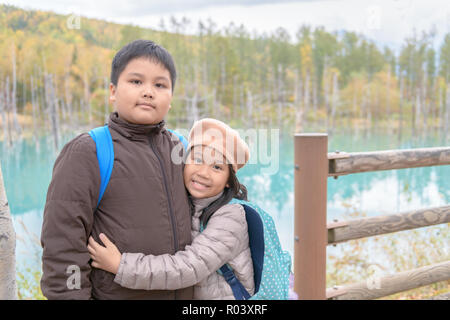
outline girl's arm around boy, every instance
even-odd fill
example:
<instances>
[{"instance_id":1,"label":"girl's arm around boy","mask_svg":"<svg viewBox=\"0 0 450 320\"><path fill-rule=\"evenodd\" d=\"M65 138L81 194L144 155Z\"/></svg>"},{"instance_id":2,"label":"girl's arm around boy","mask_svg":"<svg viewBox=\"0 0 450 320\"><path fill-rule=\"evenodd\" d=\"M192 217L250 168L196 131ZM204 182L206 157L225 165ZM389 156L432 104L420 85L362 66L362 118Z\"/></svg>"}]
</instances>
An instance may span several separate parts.
<instances>
[{"instance_id":1,"label":"girl's arm around boy","mask_svg":"<svg viewBox=\"0 0 450 320\"><path fill-rule=\"evenodd\" d=\"M212 215L204 231L195 237L191 245L186 246L184 250L173 255L165 254L156 256L139 253L122 253L119 266L117 266L118 260L111 259L112 254L108 247L103 247L91 240L90 245L96 252L93 264L116 274L114 281L124 287L132 289L159 290L174 290L195 285L216 271L223 265L243 252L248 246L248 233L244 208L240 204L224 205ZM235 270L239 272L246 274L246 270Z\"/></svg>"}]
</instances>

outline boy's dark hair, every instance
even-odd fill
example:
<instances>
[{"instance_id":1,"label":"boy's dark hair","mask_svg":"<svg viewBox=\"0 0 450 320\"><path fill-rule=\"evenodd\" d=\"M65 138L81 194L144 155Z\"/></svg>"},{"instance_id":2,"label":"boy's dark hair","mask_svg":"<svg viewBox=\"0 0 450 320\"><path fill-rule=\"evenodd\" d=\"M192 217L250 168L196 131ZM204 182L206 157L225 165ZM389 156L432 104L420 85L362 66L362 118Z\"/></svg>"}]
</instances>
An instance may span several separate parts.
<instances>
[{"instance_id":1,"label":"boy's dark hair","mask_svg":"<svg viewBox=\"0 0 450 320\"><path fill-rule=\"evenodd\" d=\"M119 77L129 62L134 59L144 57L151 59L155 62L160 63L169 71L172 85L172 93L174 89L176 78L176 71L175 64L171 55L166 49L150 40L144 40L140 39L129 43L120 49L116 54L112 62L110 81L116 86Z\"/></svg>"},{"instance_id":2,"label":"boy's dark hair","mask_svg":"<svg viewBox=\"0 0 450 320\"><path fill-rule=\"evenodd\" d=\"M229 187L225 187L223 194L216 200L203 210L201 217L201 223L205 226L211 216L215 212L221 207L229 203L233 197L238 199L247 201L247 191L246 187L239 182L233 168L231 164L229 164L229 172L230 172L228 180Z\"/></svg>"}]
</instances>

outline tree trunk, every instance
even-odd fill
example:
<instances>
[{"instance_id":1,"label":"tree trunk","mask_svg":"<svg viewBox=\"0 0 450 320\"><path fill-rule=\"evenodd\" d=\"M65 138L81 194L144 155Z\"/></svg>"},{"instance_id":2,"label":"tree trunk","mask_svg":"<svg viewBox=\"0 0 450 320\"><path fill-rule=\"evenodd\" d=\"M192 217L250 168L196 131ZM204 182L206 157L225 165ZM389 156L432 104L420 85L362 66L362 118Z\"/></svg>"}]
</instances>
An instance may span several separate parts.
<instances>
[{"instance_id":1,"label":"tree trunk","mask_svg":"<svg viewBox=\"0 0 450 320\"><path fill-rule=\"evenodd\" d=\"M442 129L443 127L443 123L444 123L443 119L445 107L445 89L442 87L439 91L438 97L439 103L438 102L439 109L437 113L438 121L438 128Z\"/></svg>"},{"instance_id":2,"label":"tree trunk","mask_svg":"<svg viewBox=\"0 0 450 320\"><path fill-rule=\"evenodd\" d=\"M15 258L16 236L11 217L8 203L6 195L6 191L4 186L2 173L0 164L0 300L16 300L17 298L16 276L15 271Z\"/></svg>"},{"instance_id":3,"label":"tree trunk","mask_svg":"<svg viewBox=\"0 0 450 320\"><path fill-rule=\"evenodd\" d=\"M278 92L277 93L277 111L278 109L277 116L277 121L278 125L277 127L281 129L282 125L283 115L283 107L284 103L283 94L284 87L283 82L281 76L283 71L282 68L281 64L278 64L277 80L277 84L276 87Z\"/></svg>"},{"instance_id":4,"label":"tree trunk","mask_svg":"<svg viewBox=\"0 0 450 320\"><path fill-rule=\"evenodd\" d=\"M317 115L318 103L318 91L317 80L315 79L311 82L313 82L313 109L314 115Z\"/></svg>"},{"instance_id":5,"label":"tree trunk","mask_svg":"<svg viewBox=\"0 0 450 320\"><path fill-rule=\"evenodd\" d=\"M72 103L73 105L73 99L70 87L70 73L66 72L64 79L64 88L65 102L66 110L68 117L68 119L64 119L68 122L66 123L71 123L71 120L76 117L73 112L73 108Z\"/></svg>"},{"instance_id":6,"label":"tree trunk","mask_svg":"<svg viewBox=\"0 0 450 320\"><path fill-rule=\"evenodd\" d=\"M303 102L303 110L305 114L307 114L309 110L310 98L310 90L309 86L310 82L310 74L308 70L307 69L304 84L303 89L304 87Z\"/></svg>"},{"instance_id":7,"label":"tree trunk","mask_svg":"<svg viewBox=\"0 0 450 320\"><path fill-rule=\"evenodd\" d=\"M233 92L233 102L231 108L232 108L231 113L233 119L236 119L237 115L236 116L237 106L237 87L238 89L237 82L237 75L234 75L233 78L233 84L232 88Z\"/></svg>"},{"instance_id":8,"label":"tree trunk","mask_svg":"<svg viewBox=\"0 0 450 320\"><path fill-rule=\"evenodd\" d=\"M336 112L338 107L339 101L339 94L338 77L336 72L334 72L333 75L333 90L331 102L331 118L330 116L331 122L331 129L332 133L334 131L335 123Z\"/></svg>"},{"instance_id":9,"label":"tree trunk","mask_svg":"<svg viewBox=\"0 0 450 320\"><path fill-rule=\"evenodd\" d=\"M90 90L89 81L87 73L84 73L84 99L85 107L87 110L88 115L88 119L89 125L91 125L93 120L92 114L92 110L90 100Z\"/></svg>"},{"instance_id":10,"label":"tree trunk","mask_svg":"<svg viewBox=\"0 0 450 320\"><path fill-rule=\"evenodd\" d=\"M303 96L303 86L301 78L297 69L296 70L295 74L294 95L294 107L296 112L295 113L295 133L299 133L302 132L303 112L304 108L302 108L302 100L304 103Z\"/></svg>"},{"instance_id":11,"label":"tree trunk","mask_svg":"<svg viewBox=\"0 0 450 320\"><path fill-rule=\"evenodd\" d=\"M404 87L404 79L400 74L400 87L399 92L400 90L399 103L399 123L398 136L398 140L401 141L402 134L403 118L403 101L404 97L403 93Z\"/></svg>"},{"instance_id":12,"label":"tree trunk","mask_svg":"<svg viewBox=\"0 0 450 320\"><path fill-rule=\"evenodd\" d=\"M248 128L253 128L254 125L253 120L253 97L251 92L248 88L247 91L247 107L246 105L247 111L247 119L245 120Z\"/></svg>"},{"instance_id":13,"label":"tree trunk","mask_svg":"<svg viewBox=\"0 0 450 320\"><path fill-rule=\"evenodd\" d=\"M390 101L390 91L391 73L391 67L389 64L388 69L387 79L386 88L386 111L385 116L387 116L387 123L389 127L390 120L392 117L391 118Z\"/></svg>"},{"instance_id":14,"label":"tree trunk","mask_svg":"<svg viewBox=\"0 0 450 320\"><path fill-rule=\"evenodd\" d=\"M372 122L372 105L371 101L372 97L371 89L370 85L368 86L367 87L367 109L366 107L367 115L367 119L366 124L367 122L367 126L365 129L365 136L368 137L369 135L370 129Z\"/></svg>"},{"instance_id":15,"label":"tree trunk","mask_svg":"<svg viewBox=\"0 0 450 320\"><path fill-rule=\"evenodd\" d=\"M354 130L355 128L356 121L352 121L352 119L356 119L355 120L358 118L357 113L357 100L356 89L354 85L353 86L353 98L352 111L349 121L351 122L349 125L350 128L351 126Z\"/></svg>"},{"instance_id":16,"label":"tree trunk","mask_svg":"<svg viewBox=\"0 0 450 320\"><path fill-rule=\"evenodd\" d=\"M59 125L58 121L59 117L58 112L58 103L55 91L52 74L45 76L45 81L46 101L48 108L48 115L50 120L54 143L55 150L59 150Z\"/></svg>"},{"instance_id":17,"label":"tree trunk","mask_svg":"<svg viewBox=\"0 0 450 320\"><path fill-rule=\"evenodd\" d=\"M1 120L3 131L3 151L4 149L5 151L8 139L7 137L8 135L7 126L7 116L6 95L3 86L2 87L3 82L0 82L0 112Z\"/></svg>"},{"instance_id":18,"label":"tree trunk","mask_svg":"<svg viewBox=\"0 0 450 320\"><path fill-rule=\"evenodd\" d=\"M445 141L444 141L446 144L449 138L448 132L449 128L450 114L450 85L448 88L447 86L446 97L446 106L444 120L444 137Z\"/></svg>"},{"instance_id":19,"label":"tree trunk","mask_svg":"<svg viewBox=\"0 0 450 320\"><path fill-rule=\"evenodd\" d=\"M15 49L13 46L12 65L13 72L12 89L11 104L12 110L14 130L18 137L21 133L21 129L17 116L17 100L16 98L17 94L16 89L17 89L16 68L16 60Z\"/></svg>"},{"instance_id":20,"label":"tree trunk","mask_svg":"<svg viewBox=\"0 0 450 320\"><path fill-rule=\"evenodd\" d=\"M429 104L427 100L427 84L428 82L427 75L425 72L424 77L424 78L421 89L421 97L422 113L423 133L427 134L426 133L428 128L427 129L427 125L429 114Z\"/></svg>"},{"instance_id":21,"label":"tree trunk","mask_svg":"<svg viewBox=\"0 0 450 320\"><path fill-rule=\"evenodd\" d=\"M11 111L11 98L9 90L9 78L7 75L6 79L5 90L5 96L6 116L6 123L8 135L8 146L11 147L12 145L12 140L11 123L10 119Z\"/></svg>"},{"instance_id":22,"label":"tree trunk","mask_svg":"<svg viewBox=\"0 0 450 320\"><path fill-rule=\"evenodd\" d=\"M33 118L32 116L33 132L33 138L35 142L36 149L39 153L40 148L38 136L36 126L37 128L36 123L38 118L38 114L37 110L39 110L39 108L37 104L36 93L36 85L33 76L30 76L31 96L32 112Z\"/></svg>"},{"instance_id":23,"label":"tree trunk","mask_svg":"<svg viewBox=\"0 0 450 320\"><path fill-rule=\"evenodd\" d=\"M323 79L323 92L325 108L325 115L326 113L325 122L325 126L327 129L328 131L329 121L330 110L329 101L329 89L328 81L327 77L328 77L327 73L326 68L324 68Z\"/></svg>"}]
</instances>

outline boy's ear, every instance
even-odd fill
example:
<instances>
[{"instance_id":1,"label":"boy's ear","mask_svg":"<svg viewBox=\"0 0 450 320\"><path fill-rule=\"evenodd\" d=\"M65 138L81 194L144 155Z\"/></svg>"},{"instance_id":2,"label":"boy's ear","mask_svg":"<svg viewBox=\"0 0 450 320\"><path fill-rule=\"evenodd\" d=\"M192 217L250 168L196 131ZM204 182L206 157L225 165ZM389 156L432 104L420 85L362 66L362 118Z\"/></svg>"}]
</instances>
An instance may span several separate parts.
<instances>
[{"instance_id":1,"label":"boy's ear","mask_svg":"<svg viewBox=\"0 0 450 320\"><path fill-rule=\"evenodd\" d=\"M116 86L112 83L110 83L109 88L110 92L110 96L109 98L110 102L114 103L116 99L115 95L116 91Z\"/></svg>"}]
</instances>

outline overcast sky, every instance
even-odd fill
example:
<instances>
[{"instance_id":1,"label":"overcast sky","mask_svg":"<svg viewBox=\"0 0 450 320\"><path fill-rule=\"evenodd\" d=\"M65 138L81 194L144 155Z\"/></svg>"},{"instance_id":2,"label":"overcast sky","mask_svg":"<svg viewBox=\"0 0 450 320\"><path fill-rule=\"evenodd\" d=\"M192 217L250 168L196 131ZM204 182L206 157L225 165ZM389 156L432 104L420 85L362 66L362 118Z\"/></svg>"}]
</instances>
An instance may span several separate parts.
<instances>
[{"instance_id":1,"label":"overcast sky","mask_svg":"<svg viewBox=\"0 0 450 320\"><path fill-rule=\"evenodd\" d=\"M411 36L414 30L418 33L435 29L436 33L435 45L439 44L446 33L450 32L450 0L302 0L163 0L124 0L120 1L100 0L66 0L54 1L44 0L36 1L26 0L6 1L0 0L0 3L7 3L24 8L45 10L65 14L73 13L85 17L99 18L109 21L136 25L158 29L162 18L168 24L170 16L178 18L185 16L193 23L190 32L196 29L199 20L205 21L210 17L220 28L232 22L245 25L249 31L264 32L270 33L280 27L286 28L293 38L300 25L305 24L313 27L323 26L329 31L341 30L354 31L364 34L367 38L375 40L380 46L386 45L394 49L398 49L406 37Z\"/></svg>"}]
</instances>

